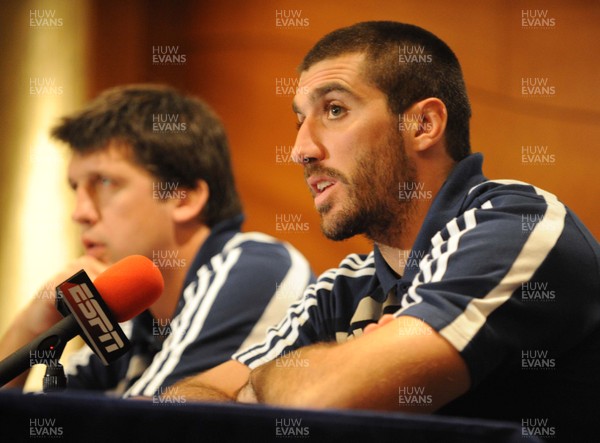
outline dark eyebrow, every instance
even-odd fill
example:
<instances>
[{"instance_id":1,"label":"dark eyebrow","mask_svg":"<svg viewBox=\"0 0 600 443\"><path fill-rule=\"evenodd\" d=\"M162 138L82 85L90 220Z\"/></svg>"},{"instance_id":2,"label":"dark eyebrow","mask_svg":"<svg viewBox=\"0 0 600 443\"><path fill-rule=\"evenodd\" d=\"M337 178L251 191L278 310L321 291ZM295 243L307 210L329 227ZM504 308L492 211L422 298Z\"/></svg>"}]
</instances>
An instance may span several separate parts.
<instances>
[{"instance_id":1,"label":"dark eyebrow","mask_svg":"<svg viewBox=\"0 0 600 443\"><path fill-rule=\"evenodd\" d=\"M348 94L352 94L350 90L345 86L337 82L332 82L324 85L314 90L310 97L310 101L315 101L330 92L335 91L344 93Z\"/></svg>"},{"instance_id":2,"label":"dark eyebrow","mask_svg":"<svg viewBox=\"0 0 600 443\"><path fill-rule=\"evenodd\" d=\"M325 95L333 91L341 92L341 93L354 95L348 88L341 84L337 82L332 82L323 85L316 89L310 94L309 99L310 103L314 103ZM292 102L292 108L295 113L301 113L295 102Z\"/></svg>"}]
</instances>

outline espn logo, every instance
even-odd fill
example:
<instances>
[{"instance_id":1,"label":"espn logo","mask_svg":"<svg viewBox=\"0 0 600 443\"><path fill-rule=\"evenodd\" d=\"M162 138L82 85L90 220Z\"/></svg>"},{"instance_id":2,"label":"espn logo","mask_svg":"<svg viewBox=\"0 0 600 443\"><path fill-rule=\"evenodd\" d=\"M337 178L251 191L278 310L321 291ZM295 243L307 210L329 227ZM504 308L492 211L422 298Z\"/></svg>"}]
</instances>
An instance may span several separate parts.
<instances>
[{"instance_id":1,"label":"espn logo","mask_svg":"<svg viewBox=\"0 0 600 443\"><path fill-rule=\"evenodd\" d=\"M130 347L129 341L98 291L91 281L86 273L82 270L61 284L57 288L57 307L63 315L73 314L84 333L82 337L106 366L126 353ZM68 312L62 309L62 305L66 306Z\"/></svg>"},{"instance_id":2,"label":"espn logo","mask_svg":"<svg viewBox=\"0 0 600 443\"><path fill-rule=\"evenodd\" d=\"M105 344L104 348L108 353L124 348L125 344L116 331L113 325L90 290L86 283L73 287L68 290L80 311L88 321L90 327L98 326L104 334L98 336L98 340Z\"/></svg>"}]
</instances>

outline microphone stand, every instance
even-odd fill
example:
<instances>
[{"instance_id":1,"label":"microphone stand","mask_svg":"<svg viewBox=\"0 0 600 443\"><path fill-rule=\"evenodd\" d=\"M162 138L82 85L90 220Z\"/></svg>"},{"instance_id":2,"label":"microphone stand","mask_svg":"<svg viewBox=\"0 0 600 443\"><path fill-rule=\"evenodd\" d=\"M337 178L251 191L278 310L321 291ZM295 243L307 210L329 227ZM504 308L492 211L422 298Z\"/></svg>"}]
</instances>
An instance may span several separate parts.
<instances>
[{"instance_id":1,"label":"microphone stand","mask_svg":"<svg viewBox=\"0 0 600 443\"><path fill-rule=\"evenodd\" d=\"M67 379L64 370L63 366L59 363L60 355L56 359L49 361L46 365L46 369L45 374L43 378L43 391L45 394L55 392L61 392L65 390L67 386Z\"/></svg>"},{"instance_id":2,"label":"microphone stand","mask_svg":"<svg viewBox=\"0 0 600 443\"><path fill-rule=\"evenodd\" d=\"M49 360L46 364L46 370L43 379L42 387L45 394L55 392L61 392L67 389L67 379L63 367L59 362L60 359L64 350L64 346L58 348L54 348L54 358ZM63 293L57 289L55 302L57 310L65 317L69 315L69 311L64 301Z\"/></svg>"}]
</instances>

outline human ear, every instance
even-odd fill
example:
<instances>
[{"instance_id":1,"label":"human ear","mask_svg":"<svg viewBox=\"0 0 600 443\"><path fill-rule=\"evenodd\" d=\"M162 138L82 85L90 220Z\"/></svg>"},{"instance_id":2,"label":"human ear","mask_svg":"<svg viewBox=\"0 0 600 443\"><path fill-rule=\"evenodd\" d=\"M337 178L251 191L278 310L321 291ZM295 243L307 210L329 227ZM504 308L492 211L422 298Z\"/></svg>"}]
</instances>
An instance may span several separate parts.
<instances>
[{"instance_id":1,"label":"human ear","mask_svg":"<svg viewBox=\"0 0 600 443\"><path fill-rule=\"evenodd\" d=\"M207 204L210 193L208 185L205 180L197 180L195 188L187 188L181 192L178 197L172 212L174 221L176 222L183 223L199 219L199 216Z\"/></svg>"},{"instance_id":2,"label":"human ear","mask_svg":"<svg viewBox=\"0 0 600 443\"><path fill-rule=\"evenodd\" d=\"M446 106L440 99L432 97L415 103L402 114L400 124L411 140L411 145L415 151L425 151L430 147L443 141L448 117Z\"/></svg>"}]
</instances>

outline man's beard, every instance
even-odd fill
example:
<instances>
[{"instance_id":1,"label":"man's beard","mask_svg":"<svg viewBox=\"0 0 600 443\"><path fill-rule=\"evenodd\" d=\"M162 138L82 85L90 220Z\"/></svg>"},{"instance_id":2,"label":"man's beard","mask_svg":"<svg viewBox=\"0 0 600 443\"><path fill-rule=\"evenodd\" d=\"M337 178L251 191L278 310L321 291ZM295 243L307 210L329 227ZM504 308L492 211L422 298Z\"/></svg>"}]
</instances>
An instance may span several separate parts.
<instances>
[{"instance_id":1,"label":"man's beard","mask_svg":"<svg viewBox=\"0 0 600 443\"><path fill-rule=\"evenodd\" d=\"M406 155L401 136L394 137L390 134L385 141L385 148L376 153L363 151L358 159L353 177L347 178L337 171L315 167L318 170L341 181L348 191L347 200L335 214L329 214L332 205L328 204L318 208L321 215L321 229L325 236L332 240L339 241L361 234L378 243L391 244L394 238L401 234L410 217L414 202L410 200L399 200L399 184L410 185L409 189L415 189L416 173L414 164Z\"/></svg>"}]
</instances>

